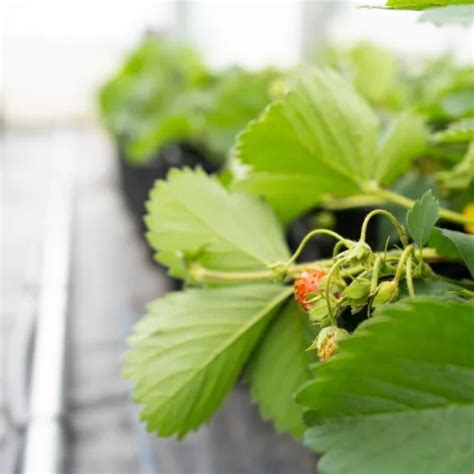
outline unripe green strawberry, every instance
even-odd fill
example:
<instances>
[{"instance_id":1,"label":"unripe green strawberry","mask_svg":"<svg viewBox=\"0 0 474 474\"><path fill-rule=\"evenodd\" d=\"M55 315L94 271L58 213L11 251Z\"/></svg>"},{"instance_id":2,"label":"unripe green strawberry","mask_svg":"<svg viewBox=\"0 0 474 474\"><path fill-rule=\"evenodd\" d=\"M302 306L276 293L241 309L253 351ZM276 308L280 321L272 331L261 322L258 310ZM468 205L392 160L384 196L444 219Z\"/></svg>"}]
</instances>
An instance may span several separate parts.
<instances>
[{"instance_id":1,"label":"unripe green strawberry","mask_svg":"<svg viewBox=\"0 0 474 474\"><path fill-rule=\"evenodd\" d=\"M393 281L383 281L378 287L372 305L373 307L377 307L391 302L397 298L398 294L398 288L397 284Z\"/></svg>"},{"instance_id":2,"label":"unripe green strawberry","mask_svg":"<svg viewBox=\"0 0 474 474\"><path fill-rule=\"evenodd\" d=\"M296 300L302 309L307 312L310 310L313 302L313 298L319 294L319 290L318 286L322 279L327 274L323 270L310 268L301 272L294 282L294 295Z\"/></svg>"},{"instance_id":3,"label":"unripe green strawberry","mask_svg":"<svg viewBox=\"0 0 474 474\"><path fill-rule=\"evenodd\" d=\"M323 361L328 359L332 357L336 352L338 348L338 342L343 339L347 338L349 334L345 329L339 328L335 326L330 326L322 329L317 336L316 345L317 350L319 359Z\"/></svg>"}]
</instances>

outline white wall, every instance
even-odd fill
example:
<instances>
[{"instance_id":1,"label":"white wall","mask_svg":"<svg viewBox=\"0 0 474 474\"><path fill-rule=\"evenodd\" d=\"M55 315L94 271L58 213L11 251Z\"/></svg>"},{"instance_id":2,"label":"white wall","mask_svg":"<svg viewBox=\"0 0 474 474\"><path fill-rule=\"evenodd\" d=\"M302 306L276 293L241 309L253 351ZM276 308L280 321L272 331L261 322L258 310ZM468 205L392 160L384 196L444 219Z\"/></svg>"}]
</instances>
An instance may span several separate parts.
<instances>
[{"instance_id":1,"label":"white wall","mask_svg":"<svg viewBox=\"0 0 474 474\"><path fill-rule=\"evenodd\" d=\"M88 118L94 109L94 94L97 87L118 64L126 50L136 42L144 30L151 27L169 29L174 23L174 9L172 1L164 2L149 0L8 0L2 16L2 55L3 63L2 84L3 114L9 122L32 123Z\"/></svg>"},{"instance_id":2,"label":"white wall","mask_svg":"<svg viewBox=\"0 0 474 474\"><path fill-rule=\"evenodd\" d=\"M364 5L385 5L385 0L355 0L346 3L344 7L339 9L339 15L333 18L328 28L329 35L336 41L344 43L350 43L359 39L367 39L406 55L435 55L445 52L451 52L462 62L472 62L474 58L474 29L451 25L440 28L432 24L418 21L420 13L415 11L395 11L391 10L360 8Z\"/></svg>"},{"instance_id":3,"label":"white wall","mask_svg":"<svg viewBox=\"0 0 474 474\"><path fill-rule=\"evenodd\" d=\"M300 58L301 42L301 2L293 1L270 1L256 0L252 1L218 0L189 2L189 25L187 34L189 38L203 50L207 52L210 63L216 67L220 67L235 63L252 68L257 68L265 64L275 64L279 66L288 66L294 64Z\"/></svg>"},{"instance_id":4,"label":"white wall","mask_svg":"<svg viewBox=\"0 0 474 474\"><path fill-rule=\"evenodd\" d=\"M4 117L11 123L43 123L52 121L88 119L94 116L95 89L118 65L123 55L138 39L145 29L152 28L168 31L186 38L202 48L212 65L219 67L234 63L256 68L269 63L286 66L299 60L308 42L325 36L346 43L365 38L407 54L434 54L451 49L465 61L473 61L473 30L453 27L439 29L433 25L417 23L418 13L356 9L359 4L383 4L384 0L282 0L195 0L187 2L182 0L5 0L1 0L0 22L2 45L1 102ZM176 15L176 1L187 14L178 19Z\"/></svg>"}]
</instances>

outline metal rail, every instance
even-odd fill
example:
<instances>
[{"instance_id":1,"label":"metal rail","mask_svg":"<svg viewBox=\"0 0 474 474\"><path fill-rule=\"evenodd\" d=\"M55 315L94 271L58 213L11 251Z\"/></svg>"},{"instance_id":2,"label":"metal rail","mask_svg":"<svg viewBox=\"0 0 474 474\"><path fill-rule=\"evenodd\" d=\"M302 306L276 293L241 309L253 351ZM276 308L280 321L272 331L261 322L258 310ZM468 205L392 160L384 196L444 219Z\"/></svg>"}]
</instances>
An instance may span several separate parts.
<instances>
[{"instance_id":1,"label":"metal rail","mask_svg":"<svg viewBox=\"0 0 474 474\"><path fill-rule=\"evenodd\" d=\"M20 467L21 473L60 473L64 471L63 427L65 366L69 280L70 272L71 235L73 207L73 180L72 165L73 135L61 135L54 138L52 168L53 175L50 185L46 216L38 310L32 360L32 373L29 402L29 409L23 458Z\"/></svg>"}]
</instances>

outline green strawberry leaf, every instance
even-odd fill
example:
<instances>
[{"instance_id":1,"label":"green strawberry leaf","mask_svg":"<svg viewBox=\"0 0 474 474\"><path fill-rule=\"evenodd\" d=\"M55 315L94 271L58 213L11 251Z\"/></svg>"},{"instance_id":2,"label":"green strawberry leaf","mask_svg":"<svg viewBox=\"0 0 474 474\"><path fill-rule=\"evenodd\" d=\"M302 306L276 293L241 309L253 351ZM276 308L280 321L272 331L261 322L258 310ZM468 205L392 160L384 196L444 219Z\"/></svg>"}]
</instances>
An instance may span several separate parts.
<instances>
[{"instance_id":1,"label":"green strawberry leaf","mask_svg":"<svg viewBox=\"0 0 474 474\"><path fill-rule=\"evenodd\" d=\"M353 87L333 71L312 69L304 71L297 82L295 88L280 101L270 106L258 120L252 122L238 138L236 149L237 158L250 169L235 183L235 187L266 198L284 222L288 222L315 205L327 196L340 196L358 193L361 182L366 182L373 174L379 127L379 120L364 100L354 91Z\"/></svg>"},{"instance_id":2,"label":"green strawberry leaf","mask_svg":"<svg viewBox=\"0 0 474 474\"><path fill-rule=\"evenodd\" d=\"M375 176L377 181L385 185L389 185L409 167L413 159L420 155L424 150L428 142L428 132L426 127L422 118L410 112L402 114L395 120L385 136L382 142L379 152L379 158L376 163L376 167Z\"/></svg>"},{"instance_id":3,"label":"green strawberry leaf","mask_svg":"<svg viewBox=\"0 0 474 474\"><path fill-rule=\"evenodd\" d=\"M302 408L293 401L294 394L299 387L310 378L309 363L316 360L314 352L306 352L315 333L310 326L306 315L300 310L295 302L291 301L274 319L263 337L251 359L247 372L247 378L251 384L251 394L253 399L259 405L262 418L272 420L277 432L288 432L299 439L305 431L302 416Z\"/></svg>"},{"instance_id":4,"label":"green strawberry leaf","mask_svg":"<svg viewBox=\"0 0 474 474\"><path fill-rule=\"evenodd\" d=\"M190 140L200 132L202 131L194 126L193 121L188 114L180 114L156 117L155 121L149 124L149 126L143 127L134 139L127 143L125 150L126 156L130 161L138 164L145 162L159 150L168 144L186 139Z\"/></svg>"},{"instance_id":5,"label":"green strawberry leaf","mask_svg":"<svg viewBox=\"0 0 474 474\"><path fill-rule=\"evenodd\" d=\"M416 201L412 209L407 212L406 221L409 232L414 241L421 249L428 241L434 226L437 220L440 207L437 199L433 195L432 191L428 190L420 199Z\"/></svg>"},{"instance_id":6,"label":"green strawberry leaf","mask_svg":"<svg viewBox=\"0 0 474 474\"><path fill-rule=\"evenodd\" d=\"M474 181L474 141L470 143L470 144L463 159L458 163L452 169L443 171L436 173L436 181L444 190L462 190L468 188L470 184Z\"/></svg>"},{"instance_id":7,"label":"green strawberry leaf","mask_svg":"<svg viewBox=\"0 0 474 474\"><path fill-rule=\"evenodd\" d=\"M195 429L212 415L221 404L237 379L245 363L262 335L275 312L289 295L291 289L275 284L258 284L251 285L209 289L189 289L183 292L172 293L148 305L148 315L136 324L133 335L129 340L131 348L124 358L124 376L134 383L133 400L144 406L140 418L147 423L148 430L162 436L176 435L181 438L188 432Z\"/></svg>"},{"instance_id":8,"label":"green strawberry leaf","mask_svg":"<svg viewBox=\"0 0 474 474\"><path fill-rule=\"evenodd\" d=\"M353 79L353 83L358 91L372 103L382 107L387 106L394 105L398 102L399 84L399 60L393 52L367 41L361 41L351 48L345 53L348 57L341 57L339 63L334 65L340 67L342 72L348 72ZM373 74L375 69L378 74Z\"/></svg>"},{"instance_id":9,"label":"green strawberry leaf","mask_svg":"<svg viewBox=\"0 0 474 474\"><path fill-rule=\"evenodd\" d=\"M125 150L125 159L136 165L144 164L151 159L158 146L183 134L187 138L196 137L200 128L194 125L198 114L195 106L196 96L201 96L200 92L210 81L210 74L198 51L181 44L151 35L147 35L127 57L119 71L102 86L99 92L99 107L103 120L116 139ZM180 100L184 94L187 100Z\"/></svg>"},{"instance_id":10,"label":"green strawberry leaf","mask_svg":"<svg viewBox=\"0 0 474 474\"><path fill-rule=\"evenodd\" d=\"M447 128L434 134L433 136L433 140L440 143L447 143L468 142L474 139L474 118L466 118L451 123Z\"/></svg>"},{"instance_id":11,"label":"green strawberry leaf","mask_svg":"<svg viewBox=\"0 0 474 474\"><path fill-rule=\"evenodd\" d=\"M430 247L435 249L439 255L453 259L462 260L462 258L457 248L453 242L448 238L443 235L440 228L435 227L430 235L429 244Z\"/></svg>"},{"instance_id":12,"label":"green strawberry leaf","mask_svg":"<svg viewBox=\"0 0 474 474\"><path fill-rule=\"evenodd\" d=\"M210 148L224 155L228 152L234 141L236 136L247 124L251 120L259 115L270 101L269 89L270 85L280 74L276 69L268 68L258 71L248 71L238 68L231 68L220 76L213 90L212 102L206 114L206 126Z\"/></svg>"},{"instance_id":13,"label":"green strawberry leaf","mask_svg":"<svg viewBox=\"0 0 474 474\"><path fill-rule=\"evenodd\" d=\"M465 234L461 232L440 228L435 228L430 237L430 246L436 249L437 253L443 256L454 258L458 258L464 261L474 279L474 235Z\"/></svg>"},{"instance_id":14,"label":"green strawberry leaf","mask_svg":"<svg viewBox=\"0 0 474 474\"><path fill-rule=\"evenodd\" d=\"M435 7L442 7L454 5L462 5L471 4L473 0L387 0L386 6L390 8L401 9L416 9L418 10Z\"/></svg>"},{"instance_id":15,"label":"green strawberry leaf","mask_svg":"<svg viewBox=\"0 0 474 474\"><path fill-rule=\"evenodd\" d=\"M434 296L448 298L462 296L465 291L463 287L456 284L441 280L421 279L415 279L413 282L414 289L416 296ZM405 280L400 283L399 298L408 298L409 296L406 280Z\"/></svg>"},{"instance_id":16,"label":"green strawberry leaf","mask_svg":"<svg viewBox=\"0 0 474 474\"><path fill-rule=\"evenodd\" d=\"M207 176L202 170L176 169L170 172L166 181L157 181L151 193L147 206L148 214L145 219L149 231L146 236L152 247L158 251L156 258L160 262L168 266L172 275L182 277L187 274L183 259L187 258L197 262L210 269L231 271L246 270L255 270L265 268L267 264L288 259L289 255L281 227L270 208L256 198L238 193L231 193L214 177Z\"/></svg>"},{"instance_id":17,"label":"green strawberry leaf","mask_svg":"<svg viewBox=\"0 0 474 474\"><path fill-rule=\"evenodd\" d=\"M311 449L324 454L319 464L319 472L328 474L357 473L397 474L402 472L413 473L470 473L474 464L474 444L473 439L474 411L474 305L470 302L446 302L432 298L422 298L385 306L379 310L374 317L359 327L353 336L341 342L339 355L315 368L317 378L306 385L296 399L310 410L305 418L314 426L306 433L305 442Z\"/></svg>"},{"instance_id":18,"label":"green strawberry leaf","mask_svg":"<svg viewBox=\"0 0 474 474\"><path fill-rule=\"evenodd\" d=\"M436 198L440 199L440 194L433 176L422 174L416 171L409 171L402 176L392 187L392 191L411 199L416 200L420 198L426 192L431 189ZM388 219L380 219L377 223L377 243L378 249L384 249L388 238L390 238L390 243L397 243L400 239L397 231L393 226ZM383 208L392 213L398 221L403 222L406 217L406 208L394 203L386 203Z\"/></svg>"}]
</instances>

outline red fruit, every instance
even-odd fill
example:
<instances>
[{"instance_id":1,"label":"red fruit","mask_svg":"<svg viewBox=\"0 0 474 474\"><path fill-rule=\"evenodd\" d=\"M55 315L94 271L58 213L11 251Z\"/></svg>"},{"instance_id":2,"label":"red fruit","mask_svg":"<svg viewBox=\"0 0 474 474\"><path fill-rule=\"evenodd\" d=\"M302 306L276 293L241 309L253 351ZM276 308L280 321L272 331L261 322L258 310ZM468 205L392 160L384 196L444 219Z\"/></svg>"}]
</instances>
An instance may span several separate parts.
<instances>
[{"instance_id":1,"label":"red fruit","mask_svg":"<svg viewBox=\"0 0 474 474\"><path fill-rule=\"evenodd\" d=\"M323 270L317 269L306 269L294 280L294 293L295 299L304 311L309 311L312 303L311 299L319 293L318 286L321 280L326 274Z\"/></svg>"}]
</instances>

